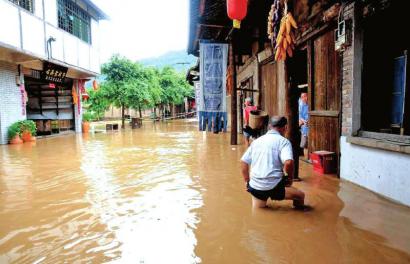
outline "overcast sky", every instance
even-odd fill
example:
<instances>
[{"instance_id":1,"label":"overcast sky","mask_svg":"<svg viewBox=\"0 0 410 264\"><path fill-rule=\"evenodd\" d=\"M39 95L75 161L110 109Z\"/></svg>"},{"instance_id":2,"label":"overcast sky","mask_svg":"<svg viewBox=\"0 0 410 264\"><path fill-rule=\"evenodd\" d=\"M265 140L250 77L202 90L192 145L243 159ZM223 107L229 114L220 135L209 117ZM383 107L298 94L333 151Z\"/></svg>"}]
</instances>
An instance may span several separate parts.
<instances>
[{"instance_id":1,"label":"overcast sky","mask_svg":"<svg viewBox=\"0 0 410 264\"><path fill-rule=\"evenodd\" d=\"M188 0L94 0L92 1L111 17L109 21L100 21L100 26L101 48L100 53L101 63L106 62L113 53L119 53L133 60L151 57L156 57L169 51L178 50L186 50L188 35Z\"/></svg>"}]
</instances>

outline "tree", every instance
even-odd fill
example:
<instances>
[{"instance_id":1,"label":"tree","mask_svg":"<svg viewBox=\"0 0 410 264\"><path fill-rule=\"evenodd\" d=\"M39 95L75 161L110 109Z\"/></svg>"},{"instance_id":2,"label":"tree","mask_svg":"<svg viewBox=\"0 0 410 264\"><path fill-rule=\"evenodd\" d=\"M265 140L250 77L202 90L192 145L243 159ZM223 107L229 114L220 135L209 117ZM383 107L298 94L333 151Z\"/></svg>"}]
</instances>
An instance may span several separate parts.
<instances>
[{"instance_id":1,"label":"tree","mask_svg":"<svg viewBox=\"0 0 410 264\"><path fill-rule=\"evenodd\" d=\"M121 107L122 115L122 127L125 127L125 108L131 108L138 109L141 117L141 110L151 106L155 108L159 106L163 113L165 107L171 104L182 104L185 96L192 96L193 92L193 88L185 81L185 75L176 72L172 67L165 67L161 69L150 67L146 67L137 62L133 62L126 58L115 54L109 61L102 66L102 72L105 76L105 81L98 92L90 94L92 98L90 102L92 111L99 113L101 117L110 104L112 104L117 107Z\"/></svg>"},{"instance_id":2,"label":"tree","mask_svg":"<svg viewBox=\"0 0 410 264\"><path fill-rule=\"evenodd\" d=\"M186 82L185 77L181 74L176 72L173 68L168 66L163 68L159 73L159 82L162 90L161 97L161 108L164 112L164 107L169 105L174 104L178 105L183 103L185 97L190 96L194 93L193 88Z\"/></svg>"},{"instance_id":3,"label":"tree","mask_svg":"<svg viewBox=\"0 0 410 264\"><path fill-rule=\"evenodd\" d=\"M142 77L141 72L142 66L124 57L115 54L110 60L102 66L102 73L106 76L105 89L106 94L105 95L116 107L121 107L122 119L122 128L125 128L125 109L139 103L142 99L137 96L145 96L146 92L140 92L136 87L142 83L136 81Z\"/></svg>"},{"instance_id":4,"label":"tree","mask_svg":"<svg viewBox=\"0 0 410 264\"><path fill-rule=\"evenodd\" d=\"M95 91L91 89L89 91L88 89L89 98L86 103L88 111L90 111L93 116L99 120L103 117L105 112L109 107L111 103L107 96L106 95L106 85L103 83L99 89Z\"/></svg>"}]
</instances>

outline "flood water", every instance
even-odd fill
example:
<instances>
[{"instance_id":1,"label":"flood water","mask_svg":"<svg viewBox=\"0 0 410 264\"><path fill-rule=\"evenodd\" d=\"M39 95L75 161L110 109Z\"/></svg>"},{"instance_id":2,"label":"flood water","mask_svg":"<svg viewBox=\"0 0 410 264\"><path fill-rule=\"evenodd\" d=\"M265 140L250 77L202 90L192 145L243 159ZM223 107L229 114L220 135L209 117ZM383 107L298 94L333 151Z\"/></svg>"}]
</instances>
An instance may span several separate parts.
<instances>
[{"instance_id":1,"label":"flood water","mask_svg":"<svg viewBox=\"0 0 410 264\"><path fill-rule=\"evenodd\" d=\"M311 166L301 163L301 182L294 184L307 193L307 202L315 208L311 212L292 211L290 202L274 202L269 209L252 210L250 196L246 191L239 169L239 159L245 149L243 145L230 146L229 134L215 134L197 131L197 122L181 120L162 124L147 123L140 129L103 134L73 135L38 140L37 143L0 147L0 263L238 263L410 263L410 208L393 203L355 185L332 177L313 174Z\"/></svg>"}]
</instances>

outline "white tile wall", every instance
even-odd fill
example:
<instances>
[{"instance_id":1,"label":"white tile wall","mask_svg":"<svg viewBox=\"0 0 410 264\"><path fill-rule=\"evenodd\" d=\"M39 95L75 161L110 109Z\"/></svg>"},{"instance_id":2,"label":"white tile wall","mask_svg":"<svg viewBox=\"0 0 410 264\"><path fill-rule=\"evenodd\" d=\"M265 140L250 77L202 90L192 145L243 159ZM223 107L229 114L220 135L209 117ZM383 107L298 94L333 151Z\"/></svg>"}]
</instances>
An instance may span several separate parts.
<instances>
[{"instance_id":1,"label":"white tile wall","mask_svg":"<svg viewBox=\"0 0 410 264\"><path fill-rule=\"evenodd\" d=\"M13 123L20 120L25 120L26 116L22 112L22 102L21 93L19 88L16 84L16 77L18 73L17 69L17 65L1 61L0 62L0 144L8 144L7 131L8 127Z\"/></svg>"}]
</instances>

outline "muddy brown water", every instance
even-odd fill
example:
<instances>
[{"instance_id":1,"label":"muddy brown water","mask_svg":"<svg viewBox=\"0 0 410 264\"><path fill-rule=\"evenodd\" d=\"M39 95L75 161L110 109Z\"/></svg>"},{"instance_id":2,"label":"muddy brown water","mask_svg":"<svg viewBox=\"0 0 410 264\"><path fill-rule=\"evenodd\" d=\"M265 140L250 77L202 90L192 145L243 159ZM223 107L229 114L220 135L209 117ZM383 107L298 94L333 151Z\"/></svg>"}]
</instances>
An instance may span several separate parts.
<instances>
[{"instance_id":1,"label":"muddy brown water","mask_svg":"<svg viewBox=\"0 0 410 264\"><path fill-rule=\"evenodd\" d=\"M215 134L197 131L197 123L183 120L160 124L144 123L144 128L122 132L90 135L71 135L39 140L35 143L16 146L0 146L0 263L259 263L410 263L410 209L389 201L353 184L313 173L309 165L301 163L301 182L294 184L307 193L307 202L315 208L310 212L292 211L290 202L273 202L270 209L252 210L250 197L240 176L238 162L244 150L244 145L229 146L229 134Z\"/></svg>"}]
</instances>

